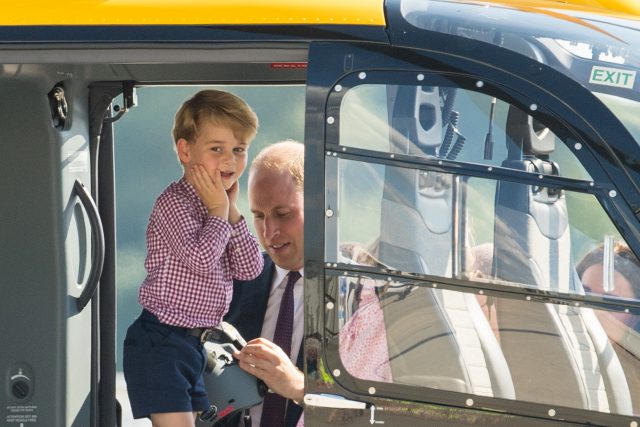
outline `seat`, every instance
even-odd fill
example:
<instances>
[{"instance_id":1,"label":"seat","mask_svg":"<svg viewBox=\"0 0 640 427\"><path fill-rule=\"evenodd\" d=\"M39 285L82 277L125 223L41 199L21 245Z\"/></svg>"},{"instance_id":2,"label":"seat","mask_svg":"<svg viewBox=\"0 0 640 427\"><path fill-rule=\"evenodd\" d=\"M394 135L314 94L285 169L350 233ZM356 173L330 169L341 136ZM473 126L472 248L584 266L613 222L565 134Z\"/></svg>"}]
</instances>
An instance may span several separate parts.
<instances>
[{"instance_id":1,"label":"seat","mask_svg":"<svg viewBox=\"0 0 640 427\"><path fill-rule=\"evenodd\" d=\"M393 378L395 382L489 396L511 398L515 395L508 368L497 341L474 294L408 285L386 287L381 297ZM456 246L453 229L454 207L452 201L454 183L451 175L436 172L387 167L381 206L380 234L377 259L391 268L409 272L449 277L458 273L460 260L452 255L452 248ZM438 88L404 86L397 89L391 114L392 134L391 152L424 156L435 156L443 140L442 121L441 108Z\"/></svg>"},{"instance_id":2,"label":"seat","mask_svg":"<svg viewBox=\"0 0 640 427\"><path fill-rule=\"evenodd\" d=\"M621 365L600 323L591 309L564 305L502 298L496 304L497 321L501 346L512 375L517 399L550 404L625 414L632 414L629 389ZM496 189L493 266L492 273L495 278L551 291L580 293L584 292L571 261L571 239L565 195L560 190L505 181L500 181ZM549 154L554 151L555 136L535 122L533 117L511 106L507 119L507 158L503 163L504 167L536 173L559 175L558 166L549 159Z\"/></svg>"}]
</instances>

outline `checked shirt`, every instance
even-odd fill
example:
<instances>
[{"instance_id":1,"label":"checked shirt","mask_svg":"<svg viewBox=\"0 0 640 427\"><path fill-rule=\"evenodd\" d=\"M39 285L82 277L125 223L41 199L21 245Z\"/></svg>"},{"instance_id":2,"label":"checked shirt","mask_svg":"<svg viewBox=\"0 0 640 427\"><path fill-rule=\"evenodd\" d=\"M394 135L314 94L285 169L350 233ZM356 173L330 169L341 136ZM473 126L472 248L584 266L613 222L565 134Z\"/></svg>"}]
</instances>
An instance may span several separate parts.
<instances>
[{"instance_id":1,"label":"checked shirt","mask_svg":"<svg viewBox=\"0 0 640 427\"><path fill-rule=\"evenodd\" d=\"M233 291L233 279L250 280L258 276L263 268L263 260L257 240L249 231L244 219L233 225L221 218L209 216L206 208L191 185L183 177L180 181L170 184L157 199L147 227L147 256L145 262L147 275L139 290L139 302L147 310L157 316L162 323L188 328L217 326L228 310Z\"/></svg>"}]
</instances>

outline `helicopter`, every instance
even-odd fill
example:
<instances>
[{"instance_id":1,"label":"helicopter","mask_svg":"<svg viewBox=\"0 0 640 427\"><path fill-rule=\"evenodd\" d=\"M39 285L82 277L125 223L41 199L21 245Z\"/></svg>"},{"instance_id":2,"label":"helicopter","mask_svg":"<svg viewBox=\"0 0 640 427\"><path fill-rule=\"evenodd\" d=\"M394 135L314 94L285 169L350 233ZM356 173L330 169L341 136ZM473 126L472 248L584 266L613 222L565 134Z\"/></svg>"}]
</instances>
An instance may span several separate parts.
<instances>
[{"instance_id":1,"label":"helicopter","mask_svg":"<svg viewBox=\"0 0 640 427\"><path fill-rule=\"evenodd\" d=\"M639 426L640 417L640 293L640 275L634 274L640 245L640 5L634 0L498 0L204 1L102 0L50 2L4 2L0 25L0 137L5 151L0 156L0 220L3 345L0 362L5 375L2 422L11 426L122 426L123 397L116 394L123 318L119 308L135 299L122 275L133 259L128 245L144 245L143 237L129 240L123 217L145 219L163 166L143 167L160 145L152 129L168 125L181 97L201 87L218 87L240 94L257 110L261 123L258 147L292 136L305 143L305 236L305 255L304 416L307 427L342 425ZM365 371L363 362L374 334L380 334L385 373ZM579 267L588 255L597 252L601 288L587 282ZM352 330L363 310L376 310L379 324ZM169 144L157 159L169 163L174 155Z\"/></svg>"}]
</instances>

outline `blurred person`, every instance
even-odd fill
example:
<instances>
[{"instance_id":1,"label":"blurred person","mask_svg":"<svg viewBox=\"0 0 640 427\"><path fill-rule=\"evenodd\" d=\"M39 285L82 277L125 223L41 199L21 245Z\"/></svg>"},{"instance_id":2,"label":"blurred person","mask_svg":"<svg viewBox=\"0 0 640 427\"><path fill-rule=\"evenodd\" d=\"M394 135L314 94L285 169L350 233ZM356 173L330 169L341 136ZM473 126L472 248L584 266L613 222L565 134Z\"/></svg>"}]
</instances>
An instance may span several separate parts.
<instances>
[{"instance_id":1,"label":"blurred person","mask_svg":"<svg viewBox=\"0 0 640 427\"><path fill-rule=\"evenodd\" d=\"M613 249L614 255L614 274L613 289L609 291L604 290L604 248L600 246L589 252L578 262L576 269L586 293L614 296L638 300L639 294L636 284L640 277L640 263L627 245L616 242ZM639 316L619 311L608 312L611 316L632 329L638 331L640 326Z\"/></svg>"}]
</instances>

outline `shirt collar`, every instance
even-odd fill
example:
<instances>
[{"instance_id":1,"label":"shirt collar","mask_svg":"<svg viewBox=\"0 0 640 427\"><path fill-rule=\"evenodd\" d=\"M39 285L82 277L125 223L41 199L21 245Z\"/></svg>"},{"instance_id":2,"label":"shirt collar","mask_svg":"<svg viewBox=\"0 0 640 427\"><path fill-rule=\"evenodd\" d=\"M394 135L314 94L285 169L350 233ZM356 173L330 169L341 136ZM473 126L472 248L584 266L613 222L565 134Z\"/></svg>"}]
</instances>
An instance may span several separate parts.
<instances>
[{"instance_id":1,"label":"shirt collar","mask_svg":"<svg viewBox=\"0 0 640 427\"><path fill-rule=\"evenodd\" d=\"M284 280L286 276L289 272L291 270L287 270L280 267L274 264L275 266L275 275L272 289L276 289L279 285L284 283ZM302 277L303 279L304 275L304 268L298 270Z\"/></svg>"}]
</instances>

